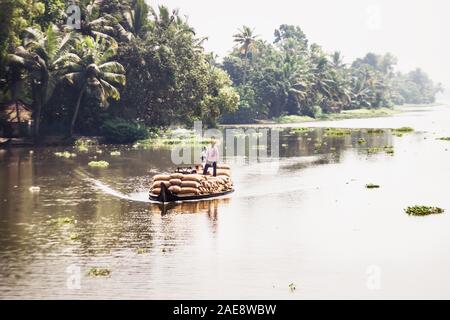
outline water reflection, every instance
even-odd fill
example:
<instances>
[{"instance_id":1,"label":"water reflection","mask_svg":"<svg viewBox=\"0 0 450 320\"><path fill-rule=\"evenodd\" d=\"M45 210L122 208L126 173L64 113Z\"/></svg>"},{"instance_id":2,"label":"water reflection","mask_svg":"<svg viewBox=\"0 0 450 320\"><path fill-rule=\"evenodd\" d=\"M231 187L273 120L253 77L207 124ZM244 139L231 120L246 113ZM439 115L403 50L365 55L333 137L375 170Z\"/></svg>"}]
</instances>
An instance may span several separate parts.
<instances>
[{"instance_id":1,"label":"water reflection","mask_svg":"<svg viewBox=\"0 0 450 320\"><path fill-rule=\"evenodd\" d=\"M213 220L217 219L219 205L224 205L228 204L232 200L229 198L222 199L216 199L197 201L183 202L177 203L155 204L150 204L149 211L152 213L157 213L162 215L171 214L197 214L202 213L206 214Z\"/></svg>"}]
</instances>

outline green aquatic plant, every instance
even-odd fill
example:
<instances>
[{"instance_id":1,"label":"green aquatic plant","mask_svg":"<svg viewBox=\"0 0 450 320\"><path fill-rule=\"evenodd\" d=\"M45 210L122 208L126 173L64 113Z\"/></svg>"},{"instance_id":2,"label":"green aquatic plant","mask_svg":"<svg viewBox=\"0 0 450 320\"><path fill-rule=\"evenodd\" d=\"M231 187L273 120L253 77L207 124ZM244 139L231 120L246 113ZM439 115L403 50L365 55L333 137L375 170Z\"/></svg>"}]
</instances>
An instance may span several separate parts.
<instances>
[{"instance_id":1,"label":"green aquatic plant","mask_svg":"<svg viewBox=\"0 0 450 320\"><path fill-rule=\"evenodd\" d=\"M88 146L93 146L98 145L98 141L90 139L82 138L78 139L77 139L74 144L77 151L80 152L88 152L89 150Z\"/></svg>"},{"instance_id":2,"label":"green aquatic plant","mask_svg":"<svg viewBox=\"0 0 450 320\"><path fill-rule=\"evenodd\" d=\"M369 189L376 189L380 188L380 185L375 184L371 183L367 184L366 183L366 188Z\"/></svg>"},{"instance_id":3,"label":"green aquatic plant","mask_svg":"<svg viewBox=\"0 0 450 320\"><path fill-rule=\"evenodd\" d=\"M288 287L289 287L289 290L293 293L296 289L296 285L294 283L290 283Z\"/></svg>"},{"instance_id":4,"label":"green aquatic plant","mask_svg":"<svg viewBox=\"0 0 450 320\"><path fill-rule=\"evenodd\" d=\"M386 154L390 155L394 155L395 153L395 151L393 147L385 147L384 149L386 153Z\"/></svg>"},{"instance_id":5,"label":"green aquatic plant","mask_svg":"<svg viewBox=\"0 0 450 320\"><path fill-rule=\"evenodd\" d=\"M82 145L81 146L77 146L76 149L78 152L88 152L89 150L86 146Z\"/></svg>"},{"instance_id":6,"label":"green aquatic plant","mask_svg":"<svg viewBox=\"0 0 450 320\"><path fill-rule=\"evenodd\" d=\"M367 150L367 154L375 154L379 153L384 152L389 155L394 155L395 153L395 151L393 147L391 146L387 146L383 147L376 147L368 148Z\"/></svg>"},{"instance_id":7,"label":"green aquatic plant","mask_svg":"<svg viewBox=\"0 0 450 320\"><path fill-rule=\"evenodd\" d=\"M441 208L437 207L425 206L421 206L417 205L415 206L411 206L403 210L409 215L419 216L423 216L435 214L441 214L445 212L445 210Z\"/></svg>"},{"instance_id":8,"label":"green aquatic plant","mask_svg":"<svg viewBox=\"0 0 450 320\"><path fill-rule=\"evenodd\" d=\"M385 149L378 147L370 147L372 148L368 148L367 151L368 154L374 154L382 152Z\"/></svg>"},{"instance_id":9,"label":"green aquatic plant","mask_svg":"<svg viewBox=\"0 0 450 320\"><path fill-rule=\"evenodd\" d=\"M75 241L73 240L77 240L79 239L79 235L76 233L72 233L69 235L69 239Z\"/></svg>"},{"instance_id":10,"label":"green aquatic plant","mask_svg":"<svg viewBox=\"0 0 450 320\"><path fill-rule=\"evenodd\" d=\"M340 137L344 136L351 135L352 131L353 131L352 129L340 128L326 128L325 131L325 136L334 137Z\"/></svg>"},{"instance_id":11,"label":"green aquatic plant","mask_svg":"<svg viewBox=\"0 0 450 320\"><path fill-rule=\"evenodd\" d=\"M56 225L60 226L65 225L71 225L76 224L77 221L72 217L59 217L57 218L53 218L49 220L48 219L48 224L52 225Z\"/></svg>"},{"instance_id":12,"label":"green aquatic plant","mask_svg":"<svg viewBox=\"0 0 450 320\"><path fill-rule=\"evenodd\" d=\"M442 138L437 138L437 140L446 141L450 141L450 137L440 137Z\"/></svg>"},{"instance_id":13,"label":"green aquatic plant","mask_svg":"<svg viewBox=\"0 0 450 320\"><path fill-rule=\"evenodd\" d=\"M139 248L136 250L137 254L144 254L148 251L144 248Z\"/></svg>"},{"instance_id":14,"label":"green aquatic plant","mask_svg":"<svg viewBox=\"0 0 450 320\"><path fill-rule=\"evenodd\" d=\"M367 132L369 134L381 134L385 132L384 129L372 128L370 129L368 129Z\"/></svg>"},{"instance_id":15,"label":"green aquatic plant","mask_svg":"<svg viewBox=\"0 0 450 320\"><path fill-rule=\"evenodd\" d=\"M54 155L58 157L67 158L67 159L72 157L76 157L76 154L75 153L71 153L67 151L63 151L65 152L55 152Z\"/></svg>"},{"instance_id":16,"label":"green aquatic plant","mask_svg":"<svg viewBox=\"0 0 450 320\"><path fill-rule=\"evenodd\" d=\"M360 138L359 140L358 138L358 144L362 145L360 144L366 144L366 140L364 138Z\"/></svg>"},{"instance_id":17,"label":"green aquatic plant","mask_svg":"<svg viewBox=\"0 0 450 320\"><path fill-rule=\"evenodd\" d=\"M292 134L299 134L312 132L314 129L315 128L305 127L299 127L297 128L292 128L289 133Z\"/></svg>"},{"instance_id":18,"label":"green aquatic plant","mask_svg":"<svg viewBox=\"0 0 450 320\"><path fill-rule=\"evenodd\" d=\"M414 132L414 129L410 127L400 127L402 128L393 129L392 131L396 133L407 133Z\"/></svg>"},{"instance_id":19,"label":"green aquatic plant","mask_svg":"<svg viewBox=\"0 0 450 320\"><path fill-rule=\"evenodd\" d=\"M89 270L88 275L92 277L109 277L111 274L111 269L103 268L94 267Z\"/></svg>"},{"instance_id":20,"label":"green aquatic plant","mask_svg":"<svg viewBox=\"0 0 450 320\"><path fill-rule=\"evenodd\" d=\"M192 146L201 145L205 145L210 144L212 140L204 137L200 137L192 133L188 135L182 136L176 136L178 135L170 136L170 135L158 137L153 137L145 140L141 140L137 142L137 143L133 145L133 149L152 147L152 148L159 147L170 147L175 145ZM236 138L246 138L247 135L235 135Z\"/></svg>"},{"instance_id":21,"label":"green aquatic plant","mask_svg":"<svg viewBox=\"0 0 450 320\"><path fill-rule=\"evenodd\" d=\"M109 163L106 161L90 161L88 164L89 167L96 168L105 168L109 167Z\"/></svg>"}]
</instances>

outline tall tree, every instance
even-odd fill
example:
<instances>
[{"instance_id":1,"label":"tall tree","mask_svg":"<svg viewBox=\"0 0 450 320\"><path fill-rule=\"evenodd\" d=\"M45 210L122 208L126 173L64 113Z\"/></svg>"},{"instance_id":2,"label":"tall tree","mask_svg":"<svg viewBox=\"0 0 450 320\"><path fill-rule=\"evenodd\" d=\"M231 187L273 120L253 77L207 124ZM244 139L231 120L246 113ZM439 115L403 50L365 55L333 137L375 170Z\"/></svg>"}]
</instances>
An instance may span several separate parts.
<instances>
[{"instance_id":1,"label":"tall tree","mask_svg":"<svg viewBox=\"0 0 450 320\"><path fill-rule=\"evenodd\" d=\"M102 40L95 40L90 37L86 37L77 43L77 53L67 53L55 62L56 70L63 80L78 90L78 96L73 113L70 129L70 136L73 136L78 115L83 97L87 95L97 98L103 105L107 105L108 97L116 100L120 99L120 93L117 86L121 85L125 85L125 69L120 63L108 60L116 53L112 50L104 48L105 44Z\"/></svg>"}]
</instances>

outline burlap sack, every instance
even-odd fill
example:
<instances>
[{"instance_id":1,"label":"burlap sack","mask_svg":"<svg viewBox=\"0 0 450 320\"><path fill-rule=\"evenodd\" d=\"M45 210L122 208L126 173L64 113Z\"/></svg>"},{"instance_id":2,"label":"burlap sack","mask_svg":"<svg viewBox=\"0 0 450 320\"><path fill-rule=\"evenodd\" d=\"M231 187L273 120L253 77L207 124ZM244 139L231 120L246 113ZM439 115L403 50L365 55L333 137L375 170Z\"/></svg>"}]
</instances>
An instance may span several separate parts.
<instances>
[{"instance_id":1,"label":"burlap sack","mask_svg":"<svg viewBox=\"0 0 450 320\"><path fill-rule=\"evenodd\" d=\"M153 181L169 181L171 178L171 176L166 174L158 174L153 177Z\"/></svg>"},{"instance_id":2,"label":"burlap sack","mask_svg":"<svg viewBox=\"0 0 450 320\"><path fill-rule=\"evenodd\" d=\"M176 194L180 193L181 189L181 187L177 185L174 185L170 187L169 186L168 190L175 194Z\"/></svg>"},{"instance_id":3,"label":"burlap sack","mask_svg":"<svg viewBox=\"0 0 450 320\"><path fill-rule=\"evenodd\" d=\"M224 176L222 175L230 177L231 175L230 171L229 170L219 169L217 171L217 176Z\"/></svg>"},{"instance_id":4,"label":"burlap sack","mask_svg":"<svg viewBox=\"0 0 450 320\"><path fill-rule=\"evenodd\" d=\"M193 181L182 181L181 186L183 188L199 188L200 184L199 182Z\"/></svg>"},{"instance_id":5,"label":"burlap sack","mask_svg":"<svg viewBox=\"0 0 450 320\"><path fill-rule=\"evenodd\" d=\"M197 174L191 174L187 175L184 175L182 180L183 182L186 181L193 181L200 182L205 178L201 175Z\"/></svg>"},{"instance_id":6,"label":"burlap sack","mask_svg":"<svg viewBox=\"0 0 450 320\"><path fill-rule=\"evenodd\" d=\"M229 170L231 169L229 165L228 164L220 163L221 164L217 164L217 169L225 169Z\"/></svg>"},{"instance_id":7,"label":"burlap sack","mask_svg":"<svg viewBox=\"0 0 450 320\"><path fill-rule=\"evenodd\" d=\"M161 191L161 189L159 188L155 188L151 190L151 193L155 195L159 195Z\"/></svg>"},{"instance_id":8,"label":"burlap sack","mask_svg":"<svg viewBox=\"0 0 450 320\"><path fill-rule=\"evenodd\" d=\"M200 193L199 189L196 188L184 187L180 190L179 194L184 195L189 194L193 194L198 195Z\"/></svg>"},{"instance_id":9,"label":"burlap sack","mask_svg":"<svg viewBox=\"0 0 450 320\"><path fill-rule=\"evenodd\" d=\"M181 173L173 173L170 175L171 179L180 179L180 180L182 179L184 175Z\"/></svg>"},{"instance_id":10,"label":"burlap sack","mask_svg":"<svg viewBox=\"0 0 450 320\"><path fill-rule=\"evenodd\" d=\"M169 181L159 180L158 181L154 181L152 185L151 184L151 188L159 188L161 184L161 183L165 184L166 187L169 187L170 186L170 182Z\"/></svg>"},{"instance_id":11,"label":"burlap sack","mask_svg":"<svg viewBox=\"0 0 450 320\"><path fill-rule=\"evenodd\" d=\"M170 185L178 186L182 184L182 180L180 179L172 179L168 182L170 182Z\"/></svg>"}]
</instances>

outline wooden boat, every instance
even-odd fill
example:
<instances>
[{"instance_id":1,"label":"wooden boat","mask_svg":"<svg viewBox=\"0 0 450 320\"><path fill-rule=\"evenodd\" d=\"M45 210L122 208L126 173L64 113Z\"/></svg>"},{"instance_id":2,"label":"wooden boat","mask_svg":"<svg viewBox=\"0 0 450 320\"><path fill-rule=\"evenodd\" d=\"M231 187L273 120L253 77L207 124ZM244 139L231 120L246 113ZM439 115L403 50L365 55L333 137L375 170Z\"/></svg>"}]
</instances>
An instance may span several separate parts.
<instances>
[{"instance_id":1,"label":"wooden boat","mask_svg":"<svg viewBox=\"0 0 450 320\"><path fill-rule=\"evenodd\" d=\"M202 200L220 197L234 192L234 188L223 192L197 195L189 195L185 196L181 195L176 195L171 192L164 183L161 183L161 191L159 195L157 195L150 193L150 200L155 201L162 203L178 202L183 201L189 201Z\"/></svg>"}]
</instances>

